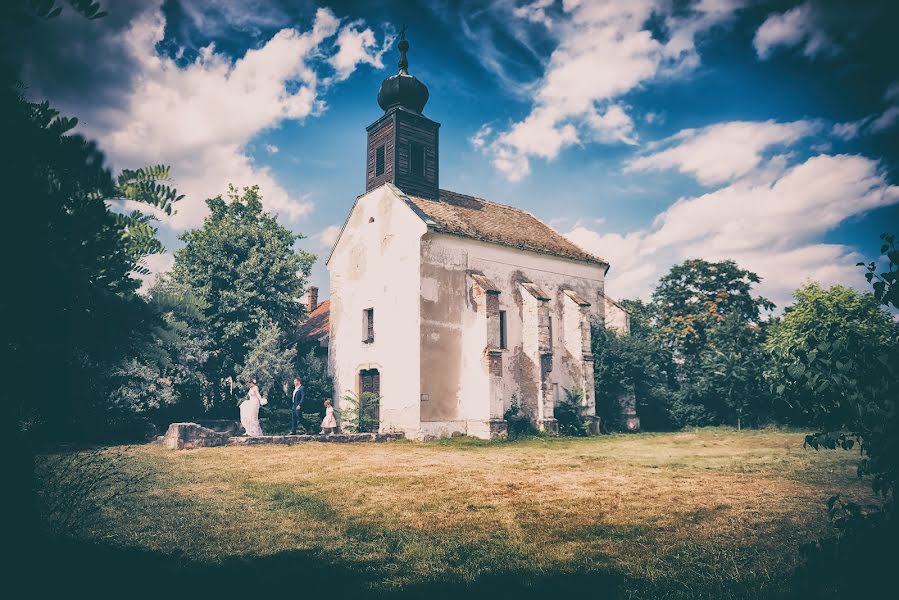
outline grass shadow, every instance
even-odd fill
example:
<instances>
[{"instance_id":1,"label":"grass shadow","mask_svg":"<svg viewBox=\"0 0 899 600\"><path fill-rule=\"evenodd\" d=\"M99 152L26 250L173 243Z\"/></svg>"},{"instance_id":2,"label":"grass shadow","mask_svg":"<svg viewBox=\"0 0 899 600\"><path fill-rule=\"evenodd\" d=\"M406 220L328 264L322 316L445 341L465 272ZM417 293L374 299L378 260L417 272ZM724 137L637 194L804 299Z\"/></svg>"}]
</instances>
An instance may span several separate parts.
<instances>
[{"instance_id":1,"label":"grass shadow","mask_svg":"<svg viewBox=\"0 0 899 600\"><path fill-rule=\"evenodd\" d=\"M247 557L231 557L218 564L200 564L180 555L110 546L94 543L44 538L35 541L34 554L18 572L22 581L28 581L30 592L39 597L88 591L101 597L108 593L117 595L170 594L177 598L194 593L203 594L226 593L230 597L244 593L265 593L320 594L335 598L449 598L494 599L512 594L519 599L554 597L585 594L591 598L617 598L621 577L615 573L553 574L537 578L517 572L494 573L472 582L440 580L391 591L375 590L368 576L373 572L358 562L350 566L320 554L300 551L286 551L270 555Z\"/></svg>"}]
</instances>

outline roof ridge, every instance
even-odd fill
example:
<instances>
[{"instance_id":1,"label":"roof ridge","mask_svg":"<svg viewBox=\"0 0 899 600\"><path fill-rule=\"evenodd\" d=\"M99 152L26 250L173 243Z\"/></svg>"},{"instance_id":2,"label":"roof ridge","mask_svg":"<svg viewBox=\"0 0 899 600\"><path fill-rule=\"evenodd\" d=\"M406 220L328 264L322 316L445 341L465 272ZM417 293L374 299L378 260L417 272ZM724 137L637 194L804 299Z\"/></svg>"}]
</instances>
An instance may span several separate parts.
<instances>
[{"instance_id":1,"label":"roof ridge","mask_svg":"<svg viewBox=\"0 0 899 600\"><path fill-rule=\"evenodd\" d=\"M402 193L403 197L408 198L413 210L420 210L429 227L434 227L445 232L540 253L552 255L577 261L584 261L603 265L608 270L609 263L604 259L584 249L538 217L525 209L476 196L439 188L438 198L428 198ZM505 218L491 221L505 212ZM482 208L476 209L475 204Z\"/></svg>"},{"instance_id":2,"label":"roof ridge","mask_svg":"<svg viewBox=\"0 0 899 600\"><path fill-rule=\"evenodd\" d=\"M491 204L508 208L531 217L550 229L554 233L573 245L588 255L606 264L606 260L583 248L579 245L573 242L550 225L529 211L512 205L499 203L491 200L457 192L450 190L438 189L438 194L441 192L447 192L471 198Z\"/></svg>"},{"instance_id":3,"label":"roof ridge","mask_svg":"<svg viewBox=\"0 0 899 600\"><path fill-rule=\"evenodd\" d=\"M445 189L439 189L438 192L446 192L457 195L462 196L498 206L511 209L528 215L542 222L544 222L531 213L518 207L508 204L501 203L481 197Z\"/></svg>"}]
</instances>

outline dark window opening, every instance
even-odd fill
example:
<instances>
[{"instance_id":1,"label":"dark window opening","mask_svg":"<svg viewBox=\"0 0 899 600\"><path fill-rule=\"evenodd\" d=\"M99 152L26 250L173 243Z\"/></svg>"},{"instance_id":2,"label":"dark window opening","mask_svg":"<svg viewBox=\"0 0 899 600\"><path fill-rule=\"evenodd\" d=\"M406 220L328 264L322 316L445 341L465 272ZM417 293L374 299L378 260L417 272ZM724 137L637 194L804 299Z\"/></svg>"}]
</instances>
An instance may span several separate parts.
<instances>
[{"instance_id":1,"label":"dark window opening","mask_svg":"<svg viewBox=\"0 0 899 600\"><path fill-rule=\"evenodd\" d=\"M363 342L370 343L374 341L374 308L364 309L363 331L364 335Z\"/></svg>"},{"instance_id":2,"label":"dark window opening","mask_svg":"<svg viewBox=\"0 0 899 600\"><path fill-rule=\"evenodd\" d=\"M548 328L549 346L550 351L553 347L553 331L552 316L548 317Z\"/></svg>"},{"instance_id":3,"label":"dark window opening","mask_svg":"<svg viewBox=\"0 0 899 600\"><path fill-rule=\"evenodd\" d=\"M506 311L499 311L499 345L500 349L507 349L506 330Z\"/></svg>"},{"instance_id":4,"label":"dark window opening","mask_svg":"<svg viewBox=\"0 0 899 600\"><path fill-rule=\"evenodd\" d=\"M380 396L380 378L378 369L366 369L360 371L360 394L371 394L375 396Z\"/></svg>"},{"instance_id":5,"label":"dark window opening","mask_svg":"<svg viewBox=\"0 0 899 600\"><path fill-rule=\"evenodd\" d=\"M411 142L410 155L411 175L424 176L425 166L425 148L420 144Z\"/></svg>"},{"instance_id":6,"label":"dark window opening","mask_svg":"<svg viewBox=\"0 0 899 600\"><path fill-rule=\"evenodd\" d=\"M360 432L377 432L379 428L380 379L380 377L378 369L364 369L359 372L359 391L358 422L356 424Z\"/></svg>"},{"instance_id":7,"label":"dark window opening","mask_svg":"<svg viewBox=\"0 0 899 600\"><path fill-rule=\"evenodd\" d=\"M385 170L385 145L377 146L376 152L376 156L375 175L379 176L383 174Z\"/></svg>"}]
</instances>

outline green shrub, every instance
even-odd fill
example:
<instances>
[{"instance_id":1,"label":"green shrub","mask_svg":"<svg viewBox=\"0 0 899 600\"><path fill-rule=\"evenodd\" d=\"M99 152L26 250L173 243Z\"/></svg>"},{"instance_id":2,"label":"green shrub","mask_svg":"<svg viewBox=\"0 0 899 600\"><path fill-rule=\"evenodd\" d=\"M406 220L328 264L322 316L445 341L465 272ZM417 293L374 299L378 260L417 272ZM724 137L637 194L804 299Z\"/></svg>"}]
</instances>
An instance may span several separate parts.
<instances>
[{"instance_id":1,"label":"green shrub","mask_svg":"<svg viewBox=\"0 0 899 600\"><path fill-rule=\"evenodd\" d=\"M587 435L589 431L589 427L585 418L583 402L584 395L582 390L570 390L566 389L566 398L558 403L554 409L554 415L557 421L560 435L581 437Z\"/></svg>"},{"instance_id":2,"label":"green shrub","mask_svg":"<svg viewBox=\"0 0 899 600\"><path fill-rule=\"evenodd\" d=\"M358 395L347 391L341 399L341 410L335 410L335 416L341 428L349 432L377 432L379 428L379 412L381 397L368 391Z\"/></svg>"},{"instance_id":3,"label":"green shrub","mask_svg":"<svg viewBox=\"0 0 899 600\"><path fill-rule=\"evenodd\" d=\"M503 417L506 422L508 439L516 439L528 435L534 435L536 431L533 424L525 410L525 404L520 401L517 393L513 393L509 407L504 413Z\"/></svg>"}]
</instances>

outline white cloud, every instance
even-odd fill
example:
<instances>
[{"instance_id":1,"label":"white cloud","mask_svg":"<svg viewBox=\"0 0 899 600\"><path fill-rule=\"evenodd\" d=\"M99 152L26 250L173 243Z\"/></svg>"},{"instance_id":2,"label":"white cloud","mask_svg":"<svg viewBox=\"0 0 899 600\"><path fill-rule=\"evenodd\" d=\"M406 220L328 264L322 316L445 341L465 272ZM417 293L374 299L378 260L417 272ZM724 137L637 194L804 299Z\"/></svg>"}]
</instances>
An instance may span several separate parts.
<instances>
[{"instance_id":1,"label":"white cloud","mask_svg":"<svg viewBox=\"0 0 899 600\"><path fill-rule=\"evenodd\" d=\"M643 119L647 124L655 124L653 123L663 124L665 121L665 116L663 112L657 111L649 111L644 114Z\"/></svg>"},{"instance_id":2,"label":"white cloud","mask_svg":"<svg viewBox=\"0 0 899 600\"><path fill-rule=\"evenodd\" d=\"M888 86L884 94L884 100L893 104L885 109L880 115L870 115L854 121L835 124L832 129L834 135L844 140L852 140L864 134L875 134L882 133L890 129L899 122L899 82L894 82Z\"/></svg>"},{"instance_id":3,"label":"white cloud","mask_svg":"<svg viewBox=\"0 0 899 600\"><path fill-rule=\"evenodd\" d=\"M479 150L485 147L488 138L493 132L493 128L484 123L469 139L470 143L474 148Z\"/></svg>"},{"instance_id":4,"label":"white cloud","mask_svg":"<svg viewBox=\"0 0 899 600\"><path fill-rule=\"evenodd\" d=\"M548 28L553 27L553 21L546 13L546 9L550 7L554 4L555 0L534 0L533 2L517 7L513 10L513 15L519 18L522 18L532 22L542 24Z\"/></svg>"},{"instance_id":5,"label":"white cloud","mask_svg":"<svg viewBox=\"0 0 899 600\"><path fill-rule=\"evenodd\" d=\"M330 57L329 62L336 72L335 81L343 81L351 75L359 64L367 64L379 69L383 68L382 56L391 46L396 36L386 36L379 48L374 34L370 28L359 29L365 24L361 19L347 24L342 27L337 38L338 51Z\"/></svg>"},{"instance_id":6,"label":"white cloud","mask_svg":"<svg viewBox=\"0 0 899 600\"><path fill-rule=\"evenodd\" d=\"M682 198L658 216L650 229L625 234L601 233L583 225L575 228L566 235L586 249L608 259L612 265L607 285L610 295L621 297L647 297L657 281L674 264L690 258L713 260L735 259L741 267L757 272L764 279L759 291L782 307L789 302L792 291L807 277L826 284L843 283L864 289L866 284L860 270L853 265L861 258L854 249L844 245L820 242L821 237L847 220L876 208L899 203L899 186L889 184L880 163L858 155L819 155L787 168L768 169L763 164L760 172L770 171L773 175L765 180L745 178L698 197Z\"/></svg>"},{"instance_id":7,"label":"white cloud","mask_svg":"<svg viewBox=\"0 0 899 600\"><path fill-rule=\"evenodd\" d=\"M767 59L779 47L791 48L801 46L803 54L810 59L820 54L834 54L838 49L836 45L817 23L816 14L812 3L807 2L783 13L770 14L756 32L753 42L758 57L763 60Z\"/></svg>"},{"instance_id":8,"label":"white cloud","mask_svg":"<svg viewBox=\"0 0 899 600\"><path fill-rule=\"evenodd\" d=\"M329 250L334 244L336 242L341 230L340 225L329 225L317 234L321 247Z\"/></svg>"},{"instance_id":9,"label":"white cloud","mask_svg":"<svg viewBox=\"0 0 899 600\"><path fill-rule=\"evenodd\" d=\"M786 123L780 123L770 120L763 122L736 121L716 124L698 129L686 129L662 141L649 145L651 153L632 159L626 163L626 171L675 169L695 177L700 182L706 185L726 182L747 174L762 164L764 152L774 146L789 145L817 131L820 126L817 122L804 120Z\"/></svg>"},{"instance_id":10,"label":"white cloud","mask_svg":"<svg viewBox=\"0 0 899 600\"><path fill-rule=\"evenodd\" d=\"M832 128L832 134L837 137L844 140L849 140L857 138L862 132L865 126L870 122L871 118L866 116L865 118L854 121L839 123L835 123Z\"/></svg>"},{"instance_id":11,"label":"white cloud","mask_svg":"<svg viewBox=\"0 0 899 600\"><path fill-rule=\"evenodd\" d=\"M637 145L634 130L634 124L631 118L619 104L609 106L602 114L595 110L589 113L586 118L586 122L592 131L594 140L607 143L619 142L631 145Z\"/></svg>"},{"instance_id":12,"label":"white cloud","mask_svg":"<svg viewBox=\"0 0 899 600\"><path fill-rule=\"evenodd\" d=\"M877 133L882 132L890 128L898 122L899 122L899 106L891 106L885 110L882 114L871 122L870 128L872 132Z\"/></svg>"},{"instance_id":13,"label":"white cloud","mask_svg":"<svg viewBox=\"0 0 899 600\"><path fill-rule=\"evenodd\" d=\"M262 132L276 127L286 120L301 120L321 114L326 108L324 95L332 84L347 78L360 63L380 66L380 52L371 51L376 42L373 33L356 20L345 25L328 9L318 9L309 29L283 28L262 44L235 58L218 51L213 43L200 49L196 59L185 66L157 48L167 24L159 6L149 6L125 28L118 31L107 47L118 47L120 60L129 64L128 86L105 105L91 107L81 127L85 134L98 140L116 168L162 163L171 165L175 184L186 197L176 208L177 214L161 222L177 230L199 225L206 213L205 199L225 192L229 182L239 187L259 184L265 207L292 222L309 214L314 206L308 196L282 187L268 167L254 162L247 153L251 141ZM271 144L264 146L269 155L279 150Z\"/></svg>"},{"instance_id":14,"label":"white cloud","mask_svg":"<svg viewBox=\"0 0 899 600\"><path fill-rule=\"evenodd\" d=\"M504 131L498 131L489 139L482 137L480 150L492 159L494 165L512 181L520 180L530 172L530 157L552 160L566 147L588 141L632 144L636 142L632 119L616 99L640 85L659 77L678 75L695 67L699 62L694 40L698 35L728 20L740 3L735 0L701 0L675 17L671 3L660 0L635 0L627 2L568 0L562 3L563 15L552 22L552 33L558 37L558 45L550 57L542 77L533 88L533 106L527 116ZM669 36L665 43L655 38L645 25L652 15L662 16Z\"/></svg>"},{"instance_id":15,"label":"white cloud","mask_svg":"<svg viewBox=\"0 0 899 600\"><path fill-rule=\"evenodd\" d=\"M278 153L280 149L279 148L278 146L271 144L266 144L265 147L266 152L271 155Z\"/></svg>"}]
</instances>

